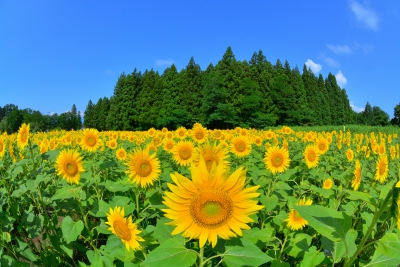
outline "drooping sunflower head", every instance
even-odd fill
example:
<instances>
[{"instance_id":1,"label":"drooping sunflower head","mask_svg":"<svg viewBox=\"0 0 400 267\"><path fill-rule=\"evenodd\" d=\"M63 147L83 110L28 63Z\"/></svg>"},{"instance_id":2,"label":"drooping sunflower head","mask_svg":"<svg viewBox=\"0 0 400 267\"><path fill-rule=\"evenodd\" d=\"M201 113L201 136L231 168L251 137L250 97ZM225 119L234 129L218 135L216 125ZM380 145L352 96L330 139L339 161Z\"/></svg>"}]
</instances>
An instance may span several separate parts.
<instances>
[{"instance_id":1,"label":"drooping sunflower head","mask_svg":"<svg viewBox=\"0 0 400 267\"><path fill-rule=\"evenodd\" d=\"M176 144L176 145L173 152L173 158L175 162L184 167L189 166L191 162L193 159L194 149L194 145L192 142L188 141L181 141Z\"/></svg>"},{"instance_id":2,"label":"drooping sunflower head","mask_svg":"<svg viewBox=\"0 0 400 267\"><path fill-rule=\"evenodd\" d=\"M20 127L17 136L17 144L22 150L28 143L28 142L30 134L30 124L27 124L23 123Z\"/></svg>"},{"instance_id":3,"label":"drooping sunflower head","mask_svg":"<svg viewBox=\"0 0 400 267\"><path fill-rule=\"evenodd\" d=\"M360 185L361 181L361 165L359 160L357 158L355 165L354 173L354 177L351 185L354 191L357 191Z\"/></svg>"},{"instance_id":4,"label":"drooping sunflower head","mask_svg":"<svg viewBox=\"0 0 400 267\"><path fill-rule=\"evenodd\" d=\"M333 182L331 178L326 179L323 183L323 187L321 188L326 189L331 189L333 184Z\"/></svg>"},{"instance_id":5,"label":"drooping sunflower head","mask_svg":"<svg viewBox=\"0 0 400 267\"><path fill-rule=\"evenodd\" d=\"M277 146L273 146L268 149L265 154L264 161L266 167L270 172L274 174L278 172L279 173L283 173L289 166L290 162L289 153L286 149L280 148Z\"/></svg>"},{"instance_id":6,"label":"drooping sunflower head","mask_svg":"<svg viewBox=\"0 0 400 267\"><path fill-rule=\"evenodd\" d=\"M102 143L99 137L99 133L96 129L88 128L83 131L83 135L81 141L81 145L82 149L83 149L90 152L94 152L101 147Z\"/></svg>"},{"instance_id":7,"label":"drooping sunflower head","mask_svg":"<svg viewBox=\"0 0 400 267\"><path fill-rule=\"evenodd\" d=\"M141 232L133 222L131 216L124 218L124 208L118 207L113 208L115 209L110 208L110 213L106 213L107 217L107 222L104 223L110 226L108 229L114 234L118 236L124 244L128 252L131 248L134 251L142 249L139 242L144 241L139 235Z\"/></svg>"},{"instance_id":8,"label":"drooping sunflower head","mask_svg":"<svg viewBox=\"0 0 400 267\"><path fill-rule=\"evenodd\" d=\"M227 151L222 146L215 143L213 145L209 143L205 143L195 149L193 157L193 163L197 166L199 165L200 159L201 158L203 158L206 164L208 171L211 171L212 166L214 163L217 165L223 164L222 165L225 169L229 166L229 162L227 159L229 156Z\"/></svg>"},{"instance_id":9,"label":"drooping sunflower head","mask_svg":"<svg viewBox=\"0 0 400 267\"><path fill-rule=\"evenodd\" d=\"M243 136L237 136L232 138L230 148L231 152L238 157L244 157L250 154L252 149L250 140L247 137Z\"/></svg>"},{"instance_id":10,"label":"drooping sunflower head","mask_svg":"<svg viewBox=\"0 0 400 267\"><path fill-rule=\"evenodd\" d=\"M256 191L259 186L244 188L246 184L246 171L240 168L230 175L221 165L214 164L210 173L203 158L201 156L198 167L194 164L191 165L191 180L177 173L171 175L174 184L167 184L171 192L166 192L163 203L168 207L163 210L165 217L173 220L167 224L177 226L172 233L174 235L183 232L181 236L193 239L199 239L199 244L202 248L208 240L214 248L217 243L218 236L224 239L228 239L237 235L242 235L242 229L251 229L246 223L254 221L248 216L263 208L254 198L260 196Z\"/></svg>"},{"instance_id":11,"label":"drooping sunflower head","mask_svg":"<svg viewBox=\"0 0 400 267\"><path fill-rule=\"evenodd\" d=\"M55 167L57 171L58 176L59 175L69 183L71 184L76 183L74 184L79 184L80 176L80 174L84 172L85 171L83 168L82 163L82 159L83 159L80 155L76 150L72 150L69 149L61 151L56 160L56 164Z\"/></svg>"},{"instance_id":12,"label":"drooping sunflower head","mask_svg":"<svg viewBox=\"0 0 400 267\"><path fill-rule=\"evenodd\" d=\"M287 227L294 231L297 230L305 228L303 227L307 225L308 225L308 221L301 217L299 213L294 209L292 209L289 214L287 219L284 220L287 221ZM304 198L300 200L295 204L299 206L306 205L310 205L312 204L312 200L311 199L307 199L307 201L304 196Z\"/></svg>"},{"instance_id":13,"label":"drooping sunflower head","mask_svg":"<svg viewBox=\"0 0 400 267\"><path fill-rule=\"evenodd\" d=\"M309 145L305 148L304 155L307 167L309 168L313 168L317 166L319 162L319 157L318 148L314 145Z\"/></svg>"},{"instance_id":14,"label":"drooping sunflower head","mask_svg":"<svg viewBox=\"0 0 400 267\"><path fill-rule=\"evenodd\" d=\"M386 181L388 174L388 159L386 154L382 154L384 155L380 155L376 163L376 168L375 179L381 183L383 183Z\"/></svg>"},{"instance_id":15,"label":"drooping sunflower head","mask_svg":"<svg viewBox=\"0 0 400 267\"><path fill-rule=\"evenodd\" d=\"M128 168L127 172L128 176L132 183L135 183L145 189L148 185L153 185L154 181L159 177L161 171L160 168L160 163L155 153L150 155L149 150L145 149L146 150L138 149L133 152L134 153L129 154L127 159L126 164Z\"/></svg>"}]
</instances>

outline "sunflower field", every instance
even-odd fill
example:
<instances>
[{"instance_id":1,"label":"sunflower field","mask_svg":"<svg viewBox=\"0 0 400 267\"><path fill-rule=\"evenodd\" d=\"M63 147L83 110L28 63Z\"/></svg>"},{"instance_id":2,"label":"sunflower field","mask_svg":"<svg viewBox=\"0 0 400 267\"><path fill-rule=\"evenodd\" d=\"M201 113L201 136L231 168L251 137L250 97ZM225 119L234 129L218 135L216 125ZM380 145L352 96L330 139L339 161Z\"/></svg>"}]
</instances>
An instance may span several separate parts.
<instances>
[{"instance_id":1,"label":"sunflower field","mask_svg":"<svg viewBox=\"0 0 400 267\"><path fill-rule=\"evenodd\" d=\"M246 129L238 127L233 130L208 130L197 122L190 130L181 127L174 131L150 129L146 131L98 131L90 128L77 131L53 131L45 133L31 133L29 125L23 124L17 134L0 134L0 266L180 266L271 266L275 267L354 266L399 266L400 260L400 181L399 138L397 128L383 128L379 130L363 127L328 129L294 129L287 127L265 130Z\"/></svg>"}]
</instances>

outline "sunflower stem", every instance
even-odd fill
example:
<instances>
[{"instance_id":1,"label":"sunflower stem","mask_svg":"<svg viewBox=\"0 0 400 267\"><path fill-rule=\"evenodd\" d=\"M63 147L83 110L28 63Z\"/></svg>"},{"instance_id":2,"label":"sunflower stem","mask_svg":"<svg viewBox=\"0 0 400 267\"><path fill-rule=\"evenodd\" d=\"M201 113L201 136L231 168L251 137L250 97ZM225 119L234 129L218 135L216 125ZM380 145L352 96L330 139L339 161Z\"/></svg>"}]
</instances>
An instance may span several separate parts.
<instances>
[{"instance_id":1,"label":"sunflower stem","mask_svg":"<svg viewBox=\"0 0 400 267\"><path fill-rule=\"evenodd\" d=\"M199 259L199 265L197 266L202 267L203 267L205 262L204 260L203 262L204 252L204 246L200 248Z\"/></svg>"},{"instance_id":2,"label":"sunflower stem","mask_svg":"<svg viewBox=\"0 0 400 267\"><path fill-rule=\"evenodd\" d=\"M141 219L140 218L140 209L139 200L140 192L138 192L138 188L136 186L135 191L136 204L137 216L137 220Z\"/></svg>"},{"instance_id":3,"label":"sunflower stem","mask_svg":"<svg viewBox=\"0 0 400 267\"><path fill-rule=\"evenodd\" d=\"M81 198L79 198L81 197L77 198L79 207L84 221L85 226L89 234L89 242L92 246L92 233L91 229L90 229L87 221L87 217L85 213L84 214L84 210L81 202Z\"/></svg>"}]
</instances>

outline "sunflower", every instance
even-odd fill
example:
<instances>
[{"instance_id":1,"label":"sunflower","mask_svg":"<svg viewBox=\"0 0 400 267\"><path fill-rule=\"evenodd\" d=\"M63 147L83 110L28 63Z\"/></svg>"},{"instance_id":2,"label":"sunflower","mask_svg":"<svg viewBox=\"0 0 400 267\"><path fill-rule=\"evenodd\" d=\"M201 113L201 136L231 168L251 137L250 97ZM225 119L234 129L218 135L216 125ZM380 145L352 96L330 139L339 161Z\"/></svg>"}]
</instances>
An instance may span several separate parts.
<instances>
[{"instance_id":1,"label":"sunflower","mask_svg":"<svg viewBox=\"0 0 400 267\"><path fill-rule=\"evenodd\" d=\"M5 143L4 139L0 136L0 158L2 158L4 156L5 152Z\"/></svg>"},{"instance_id":2,"label":"sunflower","mask_svg":"<svg viewBox=\"0 0 400 267\"><path fill-rule=\"evenodd\" d=\"M168 207L162 210L167 218L173 220L167 224L177 227L172 231L173 236L182 232L182 236L192 239L199 239L199 244L200 248L204 247L207 240L214 248L217 243L218 236L224 239L242 235L242 229L251 229L246 223L254 222L250 215L263 208L254 198L259 196L260 194L256 192L259 186L244 188L246 184L246 170L240 168L231 174L224 169L222 164L218 165L214 164L210 173L202 156L198 166L191 164L191 180L178 173L170 175L175 184L168 184L169 189L173 192L166 192L163 203Z\"/></svg>"},{"instance_id":3,"label":"sunflower","mask_svg":"<svg viewBox=\"0 0 400 267\"><path fill-rule=\"evenodd\" d=\"M139 149L134 151L134 153L128 155L128 160L126 164L128 168L127 174L132 183L138 184L144 188L149 185L153 185L153 182L159 177L160 173L160 163L158 159L155 154L150 155L147 149L143 150Z\"/></svg>"},{"instance_id":4,"label":"sunflower","mask_svg":"<svg viewBox=\"0 0 400 267\"><path fill-rule=\"evenodd\" d=\"M207 129L201 126L196 126L198 127L193 128L192 134L193 140L200 144L204 142L207 138Z\"/></svg>"},{"instance_id":5,"label":"sunflower","mask_svg":"<svg viewBox=\"0 0 400 267\"><path fill-rule=\"evenodd\" d=\"M309 168L313 168L317 166L319 162L319 158L318 149L315 145L309 145L305 148L304 155L307 167Z\"/></svg>"},{"instance_id":6,"label":"sunflower","mask_svg":"<svg viewBox=\"0 0 400 267\"><path fill-rule=\"evenodd\" d=\"M173 152L173 158L175 162L184 167L189 165L193 158L194 149L194 145L192 142L188 141L181 141L176 144L176 145Z\"/></svg>"},{"instance_id":7,"label":"sunflower","mask_svg":"<svg viewBox=\"0 0 400 267\"><path fill-rule=\"evenodd\" d=\"M376 163L376 167L375 180L377 180L381 183L383 183L386 181L388 174L388 159L386 154L382 154L384 155L380 155Z\"/></svg>"},{"instance_id":8,"label":"sunflower","mask_svg":"<svg viewBox=\"0 0 400 267\"><path fill-rule=\"evenodd\" d=\"M126 159L127 155L127 154L124 148L119 148L116 152L116 156L119 160L124 161Z\"/></svg>"},{"instance_id":9,"label":"sunflower","mask_svg":"<svg viewBox=\"0 0 400 267\"><path fill-rule=\"evenodd\" d=\"M18 132L17 139L17 144L21 149L25 149L24 148L28 143L29 138L30 134L30 125L28 124L23 123L20 127Z\"/></svg>"},{"instance_id":10,"label":"sunflower","mask_svg":"<svg viewBox=\"0 0 400 267\"><path fill-rule=\"evenodd\" d=\"M150 137L153 137L156 133L155 127L154 129L153 127L151 128L147 131L147 135Z\"/></svg>"},{"instance_id":11,"label":"sunflower","mask_svg":"<svg viewBox=\"0 0 400 267\"><path fill-rule=\"evenodd\" d=\"M353 161L354 157L354 153L352 149L350 147L346 152L346 156L349 162L350 160L350 162Z\"/></svg>"},{"instance_id":12,"label":"sunflower","mask_svg":"<svg viewBox=\"0 0 400 267\"><path fill-rule=\"evenodd\" d=\"M175 145L175 141L174 143L173 139L165 139L164 144L163 142L163 146L164 150L170 153L172 153Z\"/></svg>"},{"instance_id":13,"label":"sunflower","mask_svg":"<svg viewBox=\"0 0 400 267\"><path fill-rule=\"evenodd\" d=\"M111 140L106 143L109 148L113 150L117 148L117 144L118 145L116 140L113 139Z\"/></svg>"},{"instance_id":14,"label":"sunflower","mask_svg":"<svg viewBox=\"0 0 400 267\"><path fill-rule=\"evenodd\" d=\"M261 137L257 136L253 139L255 140L253 142L256 146L260 147L261 146L263 141Z\"/></svg>"},{"instance_id":15,"label":"sunflower","mask_svg":"<svg viewBox=\"0 0 400 267\"><path fill-rule=\"evenodd\" d=\"M111 231L111 232L119 237L126 247L128 251L131 249L134 251L141 249L140 241L145 241L138 235L142 232L137 229L137 225L133 223L131 216L124 218L124 208L117 207L113 208L115 209L110 208L110 214L106 213L107 217L107 222L104 223L111 227L107 229Z\"/></svg>"},{"instance_id":16,"label":"sunflower","mask_svg":"<svg viewBox=\"0 0 400 267\"><path fill-rule=\"evenodd\" d=\"M264 159L264 164L265 162L266 167L270 172L274 174L278 172L278 173L282 173L289 167L290 161L289 157L289 153L286 149L280 148L276 146L273 146L266 151Z\"/></svg>"},{"instance_id":17,"label":"sunflower","mask_svg":"<svg viewBox=\"0 0 400 267\"><path fill-rule=\"evenodd\" d=\"M320 137L317 142L316 144L318 148L319 152L320 155L324 154L328 151L329 147L329 143L328 142L325 138L321 137Z\"/></svg>"},{"instance_id":18,"label":"sunflower","mask_svg":"<svg viewBox=\"0 0 400 267\"><path fill-rule=\"evenodd\" d=\"M354 191L357 191L360 185L361 179L361 165L359 160L357 159L355 164L354 177L354 178L351 185Z\"/></svg>"},{"instance_id":19,"label":"sunflower","mask_svg":"<svg viewBox=\"0 0 400 267\"><path fill-rule=\"evenodd\" d=\"M101 147L101 141L99 138L99 133L96 129L88 128L83 131L83 137L81 141L81 143L82 149L83 149L90 152L94 152Z\"/></svg>"},{"instance_id":20,"label":"sunflower","mask_svg":"<svg viewBox=\"0 0 400 267\"><path fill-rule=\"evenodd\" d=\"M251 144L248 138L243 136L237 136L233 138L232 137L230 148L231 152L238 157L244 157L250 154L251 152Z\"/></svg>"},{"instance_id":21,"label":"sunflower","mask_svg":"<svg viewBox=\"0 0 400 267\"><path fill-rule=\"evenodd\" d=\"M180 126L182 127L179 127L176 131L176 136L181 139L184 139L186 137L187 131L184 127Z\"/></svg>"},{"instance_id":22,"label":"sunflower","mask_svg":"<svg viewBox=\"0 0 400 267\"><path fill-rule=\"evenodd\" d=\"M83 168L82 163L82 159L83 159L79 153L75 150L72 150L69 149L61 151L56 160L56 165L55 167L57 171L57 174L63 177L63 179L67 180L68 183L73 184L71 183L79 184L80 176L80 174L84 172L85 171Z\"/></svg>"},{"instance_id":23,"label":"sunflower","mask_svg":"<svg viewBox=\"0 0 400 267\"><path fill-rule=\"evenodd\" d=\"M212 166L215 161L216 165L218 165L222 164L225 169L229 166L229 161L225 160L229 157L227 151L220 145L207 143L201 146L196 148L193 157L193 162L197 167L199 164L201 156L204 160L206 164L208 171L210 171Z\"/></svg>"},{"instance_id":24,"label":"sunflower","mask_svg":"<svg viewBox=\"0 0 400 267\"><path fill-rule=\"evenodd\" d=\"M292 230L298 230L304 228L304 226L308 225L308 221L301 217L299 213L294 209L292 209L288 216L288 218L284 220L287 221L287 227L291 229ZM306 205L310 205L312 204L312 200L308 199L307 201L304 196L304 198L300 200L296 203L296 205L301 206Z\"/></svg>"},{"instance_id":25,"label":"sunflower","mask_svg":"<svg viewBox=\"0 0 400 267\"><path fill-rule=\"evenodd\" d=\"M331 178L329 178L325 180L323 184L323 187L321 188L326 189L331 189L331 188L333 184L333 182Z\"/></svg>"}]
</instances>

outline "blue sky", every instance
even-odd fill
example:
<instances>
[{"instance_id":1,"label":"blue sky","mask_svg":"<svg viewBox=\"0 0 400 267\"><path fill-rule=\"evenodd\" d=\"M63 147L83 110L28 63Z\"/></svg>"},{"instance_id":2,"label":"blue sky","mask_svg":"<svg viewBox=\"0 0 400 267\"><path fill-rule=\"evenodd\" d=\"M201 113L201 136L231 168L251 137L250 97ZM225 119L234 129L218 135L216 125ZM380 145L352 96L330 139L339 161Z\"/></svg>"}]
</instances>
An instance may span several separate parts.
<instances>
[{"instance_id":1,"label":"blue sky","mask_svg":"<svg viewBox=\"0 0 400 267\"><path fill-rule=\"evenodd\" d=\"M131 73L135 68L143 72L152 68L162 74L165 69L173 63L181 70L186 66L192 56L204 71L210 63L216 64L230 45L237 60L249 60L254 52L262 51L269 61L275 64L276 60L288 61L292 67L298 66L301 71L305 63L317 74L321 73L325 79L329 72L336 75L339 85L345 88L354 110L361 111L367 101L373 106L379 106L392 117L394 108L400 101L400 0L369 1L325 0L286 1L282 0L248 1L92 1L20 1L2 0L0 6L0 107L12 102L21 109L30 108L40 111L44 114L66 112L75 104L80 111L84 111L90 98L95 104L100 97L111 96L118 77L122 72Z\"/></svg>"}]
</instances>

